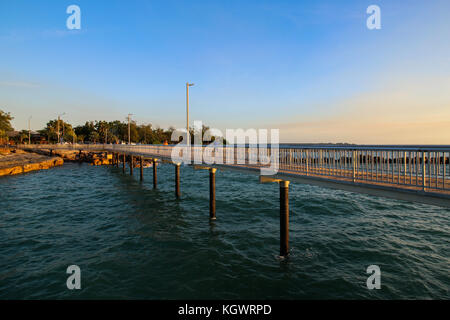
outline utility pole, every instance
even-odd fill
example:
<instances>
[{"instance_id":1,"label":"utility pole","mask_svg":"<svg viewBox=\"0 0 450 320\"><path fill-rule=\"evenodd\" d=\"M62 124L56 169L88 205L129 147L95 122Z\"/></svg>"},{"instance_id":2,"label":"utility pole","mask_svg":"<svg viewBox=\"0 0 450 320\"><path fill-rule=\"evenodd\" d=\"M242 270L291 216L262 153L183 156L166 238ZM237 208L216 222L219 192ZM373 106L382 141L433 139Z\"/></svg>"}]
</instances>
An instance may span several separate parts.
<instances>
[{"instance_id":1,"label":"utility pole","mask_svg":"<svg viewBox=\"0 0 450 320\"><path fill-rule=\"evenodd\" d=\"M31 142L31 132L30 121L32 117L30 116L28 120L28 143L30 146Z\"/></svg>"},{"instance_id":2,"label":"utility pole","mask_svg":"<svg viewBox=\"0 0 450 320\"><path fill-rule=\"evenodd\" d=\"M57 144L59 144L60 140L60 133L59 129L60 115L58 115L57 126Z\"/></svg>"},{"instance_id":3,"label":"utility pole","mask_svg":"<svg viewBox=\"0 0 450 320\"><path fill-rule=\"evenodd\" d=\"M59 127L60 119L61 116L65 115L65 113L58 115L57 126L57 133L58 139L57 144L61 143L60 142L60 131ZM63 133L64 136L64 131ZM62 129L64 130L64 128Z\"/></svg>"},{"instance_id":4,"label":"utility pole","mask_svg":"<svg viewBox=\"0 0 450 320\"><path fill-rule=\"evenodd\" d=\"M191 83L186 82L186 104L187 120L186 124L187 134L187 145L190 145L190 140L189 123L189 87L194 85L194 83L189 84Z\"/></svg>"},{"instance_id":5,"label":"utility pole","mask_svg":"<svg viewBox=\"0 0 450 320\"><path fill-rule=\"evenodd\" d=\"M130 116L134 115L132 114L128 114L128 142L129 146L131 144L130 129Z\"/></svg>"}]
</instances>

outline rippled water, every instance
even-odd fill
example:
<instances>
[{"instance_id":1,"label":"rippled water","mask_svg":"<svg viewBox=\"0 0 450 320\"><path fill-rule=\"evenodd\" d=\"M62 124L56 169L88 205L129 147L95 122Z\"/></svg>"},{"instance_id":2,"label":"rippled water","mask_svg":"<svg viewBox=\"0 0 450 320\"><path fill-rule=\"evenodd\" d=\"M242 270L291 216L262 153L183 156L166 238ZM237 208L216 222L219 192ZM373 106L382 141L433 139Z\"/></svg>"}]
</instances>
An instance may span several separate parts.
<instances>
[{"instance_id":1,"label":"rippled water","mask_svg":"<svg viewBox=\"0 0 450 320\"><path fill-rule=\"evenodd\" d=\"M133 177L122 173L120 168L94 167L84 164L66 164L62 167L18 176L0 178L1 209L0 214L0 298L57 299L85 298L204 299L254 298L293 299L331 299L450 298L450 278L448 268L450 264L450 210L442 208L298 184L290 184L290 242L293 254L286 262L276 258L279 248L279 217L278 188L276 184L260 185L256 176L227 171L217 171L217 222L209 223L209 188L207 171L195 171L190 167L181 167L182 200L174 200L174 167L169 165L158 166L158 190L152 190L152 168L145 170L145 181L140 184L138 169ZM82 289L70 291L66 286L66 268L73 263L81 267ZM381 267L381 290L368 290L366 286L366 268L373 263Z\"/></svg>"}]
</instances>

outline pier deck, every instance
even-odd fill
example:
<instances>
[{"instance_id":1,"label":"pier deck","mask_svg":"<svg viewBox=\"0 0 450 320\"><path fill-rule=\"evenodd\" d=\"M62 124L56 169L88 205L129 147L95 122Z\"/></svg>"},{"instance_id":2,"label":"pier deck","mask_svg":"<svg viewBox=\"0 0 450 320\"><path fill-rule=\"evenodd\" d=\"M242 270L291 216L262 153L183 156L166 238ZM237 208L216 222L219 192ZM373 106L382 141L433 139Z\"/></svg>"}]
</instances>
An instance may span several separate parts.
<instances>
[{"instance_id":1,"label":"pier deck","mask_svg":"<svg viewBox=\"0 0 450 320\"><path fill-rule=\"evenodd\" d=\"M309 145L292 148L264 149L265 155L273 161L276 156L278 171L272 178L339 189L404 200L450 207L450 171L449 166L450 146L318 146ZM257 148L239 147L229 148L225 147L215 148L209 155L205 156L206 147L192 146L190 150L193 163L219 169L240 171L259 175L261 168L270 166L261 164ZM91 144L82 145L21 145L20 148L31 148L97 150L148 158L154 158L171 163L173 146L136 145Z\"/></svg>"}]
</instances>

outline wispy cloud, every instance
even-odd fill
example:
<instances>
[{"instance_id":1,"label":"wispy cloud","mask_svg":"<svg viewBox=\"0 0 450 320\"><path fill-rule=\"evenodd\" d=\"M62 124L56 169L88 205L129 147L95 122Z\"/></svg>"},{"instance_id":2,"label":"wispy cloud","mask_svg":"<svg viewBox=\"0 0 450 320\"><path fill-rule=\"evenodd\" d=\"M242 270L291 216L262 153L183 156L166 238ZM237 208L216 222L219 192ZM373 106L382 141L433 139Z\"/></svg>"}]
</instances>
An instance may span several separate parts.
<instances>
[{"instance_id":1,"label":"wispy cloud","mask_svg":"<svg viewBox=\"0 0 450 320\"><path fill-rule=\"evenodd\" d=\"M0 81L0 86L9 87L16 87L29 88L33 88L40 87L40 84L31 82L15 81Z\"/></svg>"}]
</instances>

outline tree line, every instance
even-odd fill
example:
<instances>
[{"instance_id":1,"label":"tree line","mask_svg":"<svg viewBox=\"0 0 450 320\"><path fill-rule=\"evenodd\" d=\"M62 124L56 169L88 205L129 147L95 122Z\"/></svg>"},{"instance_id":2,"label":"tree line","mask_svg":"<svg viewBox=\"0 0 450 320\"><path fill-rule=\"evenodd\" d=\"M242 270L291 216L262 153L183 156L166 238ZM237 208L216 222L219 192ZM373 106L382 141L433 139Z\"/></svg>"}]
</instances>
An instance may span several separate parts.
<instances>
[{"instance_id":1,"label":"tree line","mask_svg":"<svg viewBox=\"0 0 450 320\"><path fill-rule=\"evenodd\" d=\"M61 120L54 119L47 122L45 128L37 131L43 141L50 143L58 143L58 131L60 141L71 143L128 143L128 130L130 133L130 143L153 144L175 143L171 139L173 131L175 131L174 127L164 129L157 127L153 127L152 124L143 124L139 125L134 121L126 122L122 122L118 120L108 122L106 121L86 121L84 125L80 125L74 127L68 122ZM7 133L14 130L10 122L13 118L10 114L0 110L0 139L4 138L2 143L8 140ZM14 137L10 139L16 143L28 142L28 130L22 130ZM191 141L194 141L194 130L190 128ZM202 134L210 128L203 125Z\"/></svg>"}]
</instances>

